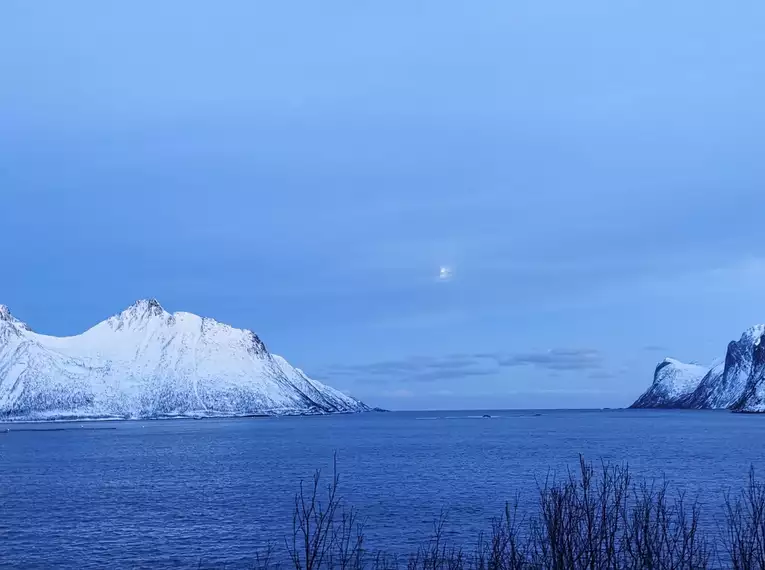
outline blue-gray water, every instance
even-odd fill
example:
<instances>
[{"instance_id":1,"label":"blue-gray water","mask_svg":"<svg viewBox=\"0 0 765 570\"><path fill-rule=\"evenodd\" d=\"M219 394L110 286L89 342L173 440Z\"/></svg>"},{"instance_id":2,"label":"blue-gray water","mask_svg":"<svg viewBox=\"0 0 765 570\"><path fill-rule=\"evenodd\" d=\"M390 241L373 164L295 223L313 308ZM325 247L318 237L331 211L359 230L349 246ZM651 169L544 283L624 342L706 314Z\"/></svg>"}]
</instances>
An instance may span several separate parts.
<instances>
[{"instance_id":1,"label":"blue-gray water","mask_svg":"<svg viewBox=\"0 0 765 570\"><path fill-rule=\"evenodd\" d=\"M0 454L0 567L59 568L197 567L200 560L207 566L236 568L251 563L258 548L271 541L281 548L291 527L293 497L301 478L309 478L315 468L330 469L334 450L338 453L342 495L365 516L369 545L403 552L422 542L442 508L447 509L454 540L472 543L516 493L532 502L539 478L573 463L581 452L588 458L628 462L636 476L664 476L677 487L701 496L710 509L718 505L724 489L742 487L750 464L765 475L765 417L716 412L624 411L491 412L493 419L480 418L483 412L439 412L372 414L344 416L190 421L101 422L74 424L0 425Z\"/></svg>"}]
</instances>

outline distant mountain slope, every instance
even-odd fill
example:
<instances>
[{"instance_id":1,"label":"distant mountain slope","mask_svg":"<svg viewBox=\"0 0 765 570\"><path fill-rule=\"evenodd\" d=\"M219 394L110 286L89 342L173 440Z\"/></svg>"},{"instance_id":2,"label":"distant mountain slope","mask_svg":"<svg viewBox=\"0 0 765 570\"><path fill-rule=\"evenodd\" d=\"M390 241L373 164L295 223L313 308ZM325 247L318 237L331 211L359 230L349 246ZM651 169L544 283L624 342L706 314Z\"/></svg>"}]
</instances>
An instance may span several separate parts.
<instances>
[{"instance_id":1,"label":"distant mountain slope","mask_svg":"<svg viewBox=\"0 0 765 570\"><path fill-rule=\"evenodd\" d=\"M38 334L12 316L7 307L0 305L0 419L139 418L209 416L235 416L259 414L317 414L368 411L364 404L307 376L280 357L269 353L260 339L252 331L239 329L188 313L168 313L154 300L142 300L78 336L56 337Z\"/></svg>"},{"instance_id":2,"label":"distant mountain slope","mask_svg":"<svg viewBox=\"0 0 765 570\"><path fill-rule=\"evenodd\" d=\"M672 359L667 359L658 365L654 377L654 381L650 388L631 405L635 408L731 409L735 411L765 411L765 353L762 348L765 337L765 325L757 325L745 331L739 340L729 343L724 362L710 368L684 364Z\"/></svg>"},{"instance_id":3,"label":"distant mountain slope","mask_svg":"<svg viewBox=\"0 0 765 570\"><path fill-rule=\"evenodd\" d=\"M706 367L690 364L685 364L673 359L667 358L657 366L654 375L654 380L652 386L631 407L652 407L656 408L673 407L679 399L694 392L708 371Z\"/></svg>"}]
</instances>

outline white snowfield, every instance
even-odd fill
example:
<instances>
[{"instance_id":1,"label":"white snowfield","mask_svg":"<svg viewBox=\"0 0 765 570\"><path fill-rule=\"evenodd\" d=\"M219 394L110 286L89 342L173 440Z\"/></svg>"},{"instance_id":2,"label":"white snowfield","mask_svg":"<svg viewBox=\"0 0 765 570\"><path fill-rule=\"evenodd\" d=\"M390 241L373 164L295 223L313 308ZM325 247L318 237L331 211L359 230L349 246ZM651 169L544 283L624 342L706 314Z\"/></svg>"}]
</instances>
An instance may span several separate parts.
<instances>
[{"instance_id":1,"label":"white snowfield","mask_svg":"<svg viewBox=\"0 0 765 570\"><path fill-rule=\"evenodd\" d=\"M168 313L154 300L141 300L121 313L74 337L54 337L35 333L25 324L13 317L7 307L0 305L0 420L34 420L187 417L343 413L367 411L367 407L359 401L308 377L279 356L270 354L259 338L251 331L239 329L188 313Z\"/></svg>"},{"instance_id":2,"label":"white snowfield","mask_svg":"<svg viewBox=\"0 0 765 570\"><path fill-rule=\"evenodd\" d=\"M701 365L683 363L677 360L670 358L666 358L663 362L664 366L658 371L656 381L660 386L667 398L674 399L693 392L699 385L701 381L710 369Z\"/></svg>"}]
</instances>

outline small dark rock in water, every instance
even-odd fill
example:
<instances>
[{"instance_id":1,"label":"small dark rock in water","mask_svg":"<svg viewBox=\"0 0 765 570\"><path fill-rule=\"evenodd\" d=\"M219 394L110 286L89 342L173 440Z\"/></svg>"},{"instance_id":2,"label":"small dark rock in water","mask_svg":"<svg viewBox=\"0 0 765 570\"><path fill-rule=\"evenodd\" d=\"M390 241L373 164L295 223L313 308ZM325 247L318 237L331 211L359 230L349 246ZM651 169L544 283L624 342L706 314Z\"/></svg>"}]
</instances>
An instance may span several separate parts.
<instances>
[{"instance_id":1,"label":"small dark rock in water","mask_svg":"<svg viewBox=\"0 0 765 570\"><path fill-rule=\"evenodd\" d=\"M376 407L371 409L373 410L371 411L376 412L384 412L386 413L390 411L382 408Z\"/></svg>"},{"instance_id":2,"label":"small dark rock in water","mask_svg":"<svg viewBox=\"0 0 765 570\"><path fill-rule=\"evenodd\" d=\"M485 414L481 417L486 418L491 418L491 415Z\"/></svg>"}]
</instances>

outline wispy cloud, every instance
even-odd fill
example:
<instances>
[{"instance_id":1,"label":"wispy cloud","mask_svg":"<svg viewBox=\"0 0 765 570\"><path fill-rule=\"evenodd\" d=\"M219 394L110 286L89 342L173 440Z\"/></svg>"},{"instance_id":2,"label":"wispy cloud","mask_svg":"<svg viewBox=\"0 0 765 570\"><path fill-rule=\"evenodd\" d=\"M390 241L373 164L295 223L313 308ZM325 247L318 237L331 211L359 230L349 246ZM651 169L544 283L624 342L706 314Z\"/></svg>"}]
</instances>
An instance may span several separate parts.
<instances>
[{"instance_id":1,"label":"wispy cloud","mask_svg":"<svg viewBox=\"0 0 765 570\"><path fill-rule=\"evenodd\" d=\"M498 364L503 367L530 366L553 370L586 370L597 369L602 366L602 357L597 351L590 349L565 349L555 348L545 352L525 353L512 355L498 359Z\"/></svg>"},{"instance_id":2,"label":"wispy cloud","mask_svg":"<svg viewBox=\"0 0 765 570\"><path fill-rule=\"evenodd\" d=\"M398 360L391 360L355 365L338 365L327 368L320 374L320 378L345 377L352 377L366 383L386 384L392 381L411 382L432 382L441 380L496 375L505 368L530 367L546 371L551 374L573 371L599 371L603 364L603 357L597 350L588 349L555 348L546 351L514 353L490 353L452 354L439 357L414 356Z\"/></svg>"},{"instance_id":3,"label":"wispy cloud","mask_svg":"<svg viewBox=\"0 0 765 570\"><path fill-rule=\"evenodd\" d=\"M414 393L409 390L405 389L397 389L384 393L384 395L393 398L397 398L404 399L413 397Z\"/></svg>"},{"instance_id":4,"label":"wispy cloud","mask_svg":"<svg viewBox=\"0 0 765 570\"><path fill-rule=\"evenodd\" d=\"M405 380L417 382L429 382L449 379L453 379L478 376L487 376L496 374L496 368L490 368L480 369L476 368L470 369L445 369L426 370L411 375Z\"/></svg>"}]
</instances>

